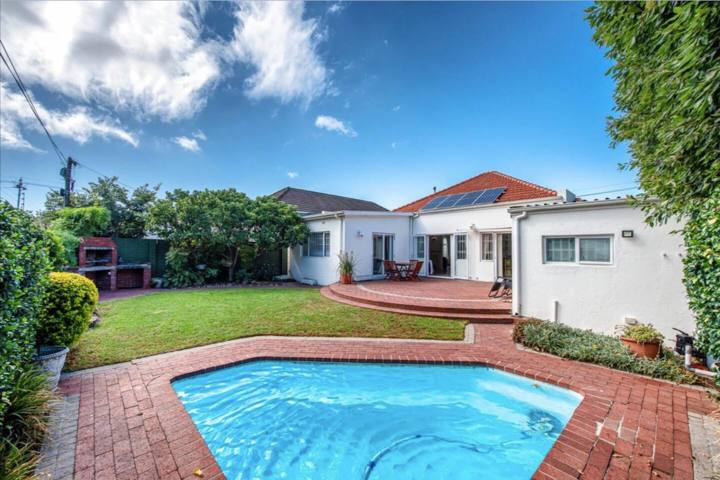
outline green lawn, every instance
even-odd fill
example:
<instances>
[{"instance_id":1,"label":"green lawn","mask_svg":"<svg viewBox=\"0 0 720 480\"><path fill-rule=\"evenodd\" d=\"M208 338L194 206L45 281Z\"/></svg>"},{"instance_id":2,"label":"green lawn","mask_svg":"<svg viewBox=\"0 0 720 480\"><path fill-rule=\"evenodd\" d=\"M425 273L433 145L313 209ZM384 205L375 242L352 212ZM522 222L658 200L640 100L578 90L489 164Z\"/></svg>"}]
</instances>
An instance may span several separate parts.
<instances>
[{"instance_id":1,"label":"green lawn","mask_svg":"<svg viewBox=\"0 0 720 480\"><path fill-rule=\"evenodd\" d=\"M270 288L265 289L217 289L164 292L107 302L100 305L101 321L99 326L86 332L71 352L66 365L66 370L75 370L125 361L159 353L255 335L325 336L381 337L449 340L463 340L464 321L407 316L348 306L323 298L317 289L301 288Z\"/></svg>"}]
</instances>

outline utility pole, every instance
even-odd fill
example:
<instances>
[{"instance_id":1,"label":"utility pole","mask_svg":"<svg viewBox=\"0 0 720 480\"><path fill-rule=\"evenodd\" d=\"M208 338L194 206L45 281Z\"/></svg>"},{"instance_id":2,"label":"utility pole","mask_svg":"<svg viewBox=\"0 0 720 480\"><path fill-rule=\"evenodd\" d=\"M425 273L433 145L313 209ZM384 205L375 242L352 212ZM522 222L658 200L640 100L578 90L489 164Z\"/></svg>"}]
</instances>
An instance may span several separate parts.
<instances>
[{"instance_id":1,"label":"utility pole","mask_svg":"<svg viewBox=\"0 0 720 480\"><path fill-rule=\"evenodd\" d=\"M73 173L73 167L78 163L69 156L65 167L60 170L60 175L64 177L65 183L65 187L61 191L61 193L64 198L64 206L69 208L70 204L71 194L74 188L74 181L72 177Z\"/></svg>"},{"instance_id":2,"label":"utility pole","mask_svg":"<svg viewBox=\"0 0 720 480\"><path fill-rule=\"evenodd\" d=\"M18 191L16 208L21 209L21 205L24 210L24 192L26 188L21 177L15 187Z\"/></svg>"}]
</instances>

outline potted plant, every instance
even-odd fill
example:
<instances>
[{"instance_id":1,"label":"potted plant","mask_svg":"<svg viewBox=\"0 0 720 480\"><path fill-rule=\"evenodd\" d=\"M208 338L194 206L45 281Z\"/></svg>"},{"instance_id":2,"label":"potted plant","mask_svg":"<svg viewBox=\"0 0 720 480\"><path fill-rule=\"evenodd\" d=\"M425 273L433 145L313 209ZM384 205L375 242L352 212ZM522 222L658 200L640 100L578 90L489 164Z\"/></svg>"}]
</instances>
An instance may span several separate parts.
<instances>
[{"instance_id":1,"label":"potted plant","mask_svg":"<svg viewBox=\"0 0 720 480\"><path fill-rule=\"evenodd\" d=\"M92 320L92 315L98 303L98 291L93 282L81 275L73 273L61 273L55 272L50 274L48 289L44 297L42 315L38 322L36 337L37 353L35 357L35 362L48 376L48 380L52 388L56 388L69 349L89 326Z\"/></svg>"},{"instance_id":2,"label":"potted plant","mask_svg":"<svg viewBox=\"0 0 720 480\"><path fill-rule=\"evenodd\" d=\"M664 336L650 324L637 324L625 326L621 341L637 356L643 358L654 358L658 356Z\"/></svg>"},{"instance_id":3,"label":"potted plant","mask_svg":"<svg viewBox=\"0 0 720 480\"><path fill-rule=\"evenodd\" d=\"M339 261L338 265L338 269L340 276L340 282L343 284L351 284L356 263L352 252L340 252L338 256Z\"/></svg>"}]
</instances>

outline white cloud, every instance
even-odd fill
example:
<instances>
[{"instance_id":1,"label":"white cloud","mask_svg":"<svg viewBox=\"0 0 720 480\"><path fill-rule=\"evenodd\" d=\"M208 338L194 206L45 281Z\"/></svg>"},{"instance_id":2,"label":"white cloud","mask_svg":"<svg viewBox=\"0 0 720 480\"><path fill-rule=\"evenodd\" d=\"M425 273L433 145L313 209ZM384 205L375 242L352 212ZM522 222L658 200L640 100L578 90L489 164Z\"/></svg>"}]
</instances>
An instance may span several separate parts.
<instances>
[{"instance_id":1,"label":"white cloud","mask_svg":"<svg viewBox=\"0 0 720 480\"><path fill-rule=\"evenodd\" d=\"M306 105L316 98L327 92L330 86L329 73L317 53L317 45L322 39L322 34L315 19L303 19L304 7L303 2L248 2L240 5L236 13L237 24L235 28L232 49L237 59L252 65L256 71L246 81L246 93L249 98L256 99L274 97L285 103L298 99Z\"/></svg>"},{"instance_id":2,"label":"white cloud","mask_svg":"<svg viewBox=\"0 0 720 480\"><path fill-rule=\"evenodd\" d=\"M330 14L334 14L342 12L345 8L345 6L340 2L336 2L331 5L326 11Z\"/></svg>"},{"instance_id":3,"label":"white cloud","mask_svg":"<svg viewBox=\"0 0 720 480\"><path fill-rule=\"evenodd\" d=\"M172 139L172 141L179 145L183 149L196 153L200 152L201 149L196 138L192 138L185 136L180 136Z\"/></svg>"},{"instance_id":4,"label":"white cloud","mask_svg":"<svg viewBox=\"0 0 720 480\"><path fill-rule=\"evenodd\" d=\"M316 127L330 131L339 133L346 136L351 137L356 137L358 134L351 126L347 125L342 121L338 119L331 116L321 115L316 118L315 125Z\"/></svg>"},{"instance_id":5,"label":"white cloud","mask_svg":"<svg viewBox=\"0 0 720 480\"><path fill-rule=\"evenodd\" d=\"M295 171L289 171L288 170L287 175L290 179L294 179L298 177L299 175L299 173Z\"/></svg>"},{"instance_id":6,"label":"white cloud","mask_svg":"<svg viewBox=\"0 0 720 480\"><path fill-rule=\"evenodd\" d=\"M191 135L196 139L204 141L208 139L202 130L198 130Z\"/></svg>"},{"instance_id":7,"label":"white cloud","mask_svg":"<svg viewBox=\"0 0 720 480\"><path fill-rule=\"evenodd\" d=\"M221 75L221 46L217 41L201 39L201 11L188 2L3 2L3 14L0 18L3 40L27 85L38 84L82 102L95 101L113 108L128 110L139 116L153 115L168 120L191 116L204 106L207 93Z\"/></svg>"},{"instance_id":8,"label":"white cloud","mask_svg":"<svg viewBox=\"0 0 720 480\"><path fill-rule=\"evenodd\" d=\"M51 134L72 139L82 145L95 136L118 139L137 147L139 143L137 137L120 126L117 122L107 118L102 118L92 113L85 107L77 106L65 112L47 109L35 99L33 100L39 115L46 125ZM20 126L36 130L41 128L22 94L10 90L5 83L0 82L0 137L3 145L9 148L40 151L34 147L22 136Z\"/></svg>"}]
</instances>

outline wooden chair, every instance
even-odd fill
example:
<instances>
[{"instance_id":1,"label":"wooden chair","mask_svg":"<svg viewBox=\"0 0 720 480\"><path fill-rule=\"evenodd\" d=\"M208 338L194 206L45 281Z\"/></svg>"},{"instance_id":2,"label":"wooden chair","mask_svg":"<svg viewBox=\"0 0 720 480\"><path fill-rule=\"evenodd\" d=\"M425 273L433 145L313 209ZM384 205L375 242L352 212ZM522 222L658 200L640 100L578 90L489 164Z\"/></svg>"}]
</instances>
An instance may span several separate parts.
<instances>
[{"instance_id":1,"label":"wooden chair","mask_svg":"<svg viewBox=\"0 0 720 480\"><path fill-rule=\"evenodd\" d=\"M402 277L396 266L395 262L390 260L385 260L383 261L385 276L385 278L389 280L398 280L402 279Z\"/></svg>"},{"instance_id":2,"label":"wooden chair","mask_svg":"<svg viewBox=\"0 0 720 480\"><path fill-rule=\"evenodd\" d=\"M421 270L423 265L423 261L412 260L411 262L410 269L408 273L407 278L411 280L420 281L419 274Z\"/></svg>"}]
</instances>

